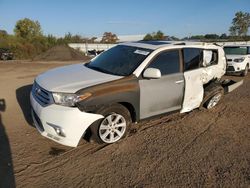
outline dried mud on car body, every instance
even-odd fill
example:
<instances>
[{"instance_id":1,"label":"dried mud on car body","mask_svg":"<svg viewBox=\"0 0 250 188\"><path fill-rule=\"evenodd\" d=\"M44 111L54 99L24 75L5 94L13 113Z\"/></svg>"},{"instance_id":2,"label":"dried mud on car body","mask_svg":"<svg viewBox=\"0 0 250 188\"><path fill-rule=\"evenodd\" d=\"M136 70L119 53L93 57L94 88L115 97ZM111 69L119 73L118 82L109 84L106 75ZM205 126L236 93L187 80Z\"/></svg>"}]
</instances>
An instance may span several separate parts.
<instances>
[{"instance_id":1,"label":"dried mud on car body","mask_svg":"<svg viewBox=\"0 0 250 188\"><path fill-rule=\"evenodd\" d=\"M195 110L187 114L180 114L176 113L168 116L161 116L148 121L144 121L136 125L128 137L118 143L111 145L100 145L82 140L79 146L74 149L62 146L44 138L31 125L29 113L29 90L35 76L46 70L64 64L60 63L11 63L9 64L0 64L0 96L5 99L7 108L2 114L2 123L5 129L5 134L9 141L11 157L13 162L13 170L17 187L119 187L164 187L173 186L246 187L250 185L250 87L250 75L245 78L243 86L227 95L215 109L208 111L204 109L200 110ZM230 77L239 79L239 77Z\"/></svg>"}]
</instances>

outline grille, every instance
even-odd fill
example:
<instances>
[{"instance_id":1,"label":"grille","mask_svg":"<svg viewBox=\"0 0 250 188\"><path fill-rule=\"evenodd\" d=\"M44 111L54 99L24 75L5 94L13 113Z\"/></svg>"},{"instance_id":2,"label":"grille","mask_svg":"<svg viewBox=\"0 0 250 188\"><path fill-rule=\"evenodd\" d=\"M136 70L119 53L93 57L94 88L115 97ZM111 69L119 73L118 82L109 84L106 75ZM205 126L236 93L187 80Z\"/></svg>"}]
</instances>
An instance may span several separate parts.
<instances>
[{"instance_id":1,"label":"grille","mask_svg":"<svg viewBox=\"0 0 250 188\"><path fill-rule=\"evenodd\" d=\"M227 71L235 71L234 67L232 66L228 66L227 69Z\"/></svg>"},{"instance_id":2,"label":"grille","mask_svg":"<svg viewBox=\"0 0 250 188\"><path fill-rule=\"evenodd\" d=\"M37 124L36 124L40 130L41 131L43 132L44 130L44 128L40 119L37 115L33 109L32 110L33 116Z\"/></svg>"},{"instance_id":3,"label":"grille","mask_svg":"<svg viewBox=\"0 0 250 188\"><path fill-rule=\"evenodd\" d=\"M33 85L32 89L32 93L36 101L43 106L46 106L53 103L53 99L52 94L48 91L44 89L35 82Z\"/></svg>"}]
</instances>

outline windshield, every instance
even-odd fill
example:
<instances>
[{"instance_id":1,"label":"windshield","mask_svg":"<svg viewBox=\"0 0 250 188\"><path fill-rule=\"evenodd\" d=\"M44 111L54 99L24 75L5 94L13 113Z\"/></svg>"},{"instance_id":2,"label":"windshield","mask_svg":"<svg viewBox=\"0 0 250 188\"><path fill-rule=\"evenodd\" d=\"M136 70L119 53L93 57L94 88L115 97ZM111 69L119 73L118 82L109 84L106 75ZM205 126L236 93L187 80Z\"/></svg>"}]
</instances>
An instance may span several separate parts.
<instances>
[{"instance_id":1,"label":"windshield","mask_svg":"<svg viewBox=\"0 0 250 188\"><path fill-rule=\"evenodd\" d=\"M228 55L247 55L247 47L243 47L245 46L241 47L224 47L225 54Z\"/></svg>"},{"instance_id":2,"label":"windshield","mask_svg":"<svg viewBox=\"0 0 250 188\"><path fill-rule=\"evenodd\" d=\"M104 52L91 61L90 63L86 64L86 66L92 69L102 72L115 75L123 76L127 76L133 73L133 72L146 58L152 51L152 50L135 47L122 45L118 45Z\"/></svg>"}]
</instances>

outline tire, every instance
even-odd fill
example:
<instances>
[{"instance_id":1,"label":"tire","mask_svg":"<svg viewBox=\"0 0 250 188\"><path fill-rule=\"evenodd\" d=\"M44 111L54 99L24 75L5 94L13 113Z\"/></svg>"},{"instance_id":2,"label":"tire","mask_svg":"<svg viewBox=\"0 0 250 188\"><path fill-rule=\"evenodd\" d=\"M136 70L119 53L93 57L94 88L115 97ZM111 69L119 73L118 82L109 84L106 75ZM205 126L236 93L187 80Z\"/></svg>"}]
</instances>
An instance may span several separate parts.
<instances>
[{"instance_id":1,"label":"tire","mask_svg":"<svg viewBox=\"0 0 250 188\"><path fill-rule=\"evenodd\" d=\"M211 83L213 84L211 84L206 88L205 89L203 104L203 106L207 109L211 109L217 105L224 95L224 91L223 87L219 84Z\"/></svg>"},{"instance_id":2,"label":"tire","mask_svg":"<svg viewBox=\"0 0 250 188\"><path fill-rule=\"evenodd\" d=\"M246 65L245 69L241 75L244 77L248 74L249 65Z\"/></svg>"},{"instance_id":3,"label":"tire","mask_svg":"<svg viewBox=\"0 0 250 188\"><path fill-rule=\"evenodd\" d=\"M105 117L104 118L97 121L90 126L91 134L92 132L91 138L97 142L98 143L103 144L101 143L111 144L116 142L125 137L129 131L132 122L130 113L127 108L120 104L113 104L113 105L103 108L94 113L101 114Z\"/></svg>"}]
</instances>

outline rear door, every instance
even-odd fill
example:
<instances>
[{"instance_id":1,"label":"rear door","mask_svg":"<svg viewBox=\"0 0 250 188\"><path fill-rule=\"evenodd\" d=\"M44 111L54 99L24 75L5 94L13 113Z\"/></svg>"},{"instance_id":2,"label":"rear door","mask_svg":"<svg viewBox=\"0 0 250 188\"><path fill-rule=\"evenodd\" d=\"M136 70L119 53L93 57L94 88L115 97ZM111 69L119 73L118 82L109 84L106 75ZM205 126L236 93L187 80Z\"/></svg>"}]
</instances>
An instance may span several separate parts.
<instances>
[{"instance_id":1,"label":"rear door","mask_svg":"<svg viewBox=\"0 0 250 188\"><path fill-rule=\"evenodd\" d=\"M199 107L203 99L204 92L203 85L203 78L202 78L205 73L204 68L200 68L203 60L203 50L199 48L184 48L183 51L184 72L185 84L185 91L184 96L181 113L187 112Z\"/></svg>"},{"instance_id":2,"label":"rear door","mask_svg":"<svg viewBox=\"0 0 250 188\"><path fill-rule=\"evenodd\" d=\"M214 79L221 76L221 71L224 69L218 63L219 58L219 54L218 50L214 49L206 49L206 50L198 48L184 48L183 51L184 72L185 82L185 91L183 103L181 112L187 112L199 107L203 100L204 94L204 89L203 85Z\"/></svg>"},{"instance_id":3,"label":"rear door","mask_svg":"<svg viewBox=\"0 0 250 188\"><path fill-rule=\"evenodd\" d=\"M180 110L182 105L183 96L184 90L184 78L182 70L182 62L181 53L179 49L175 50L170 50L162 52L155 57L151 62L147 68L156 68L160 70L162 75L160 79L146 79L142 78L139 82L140 88L140 119L142 119L156 115L176 110Z\"/></svg>"}]
</instances>

